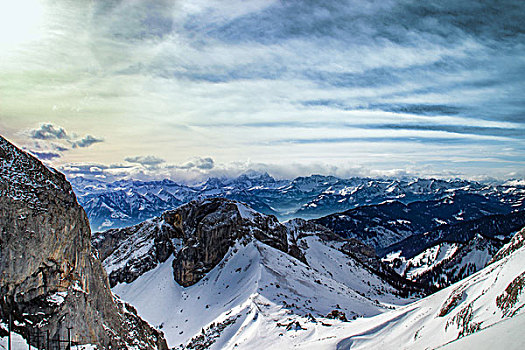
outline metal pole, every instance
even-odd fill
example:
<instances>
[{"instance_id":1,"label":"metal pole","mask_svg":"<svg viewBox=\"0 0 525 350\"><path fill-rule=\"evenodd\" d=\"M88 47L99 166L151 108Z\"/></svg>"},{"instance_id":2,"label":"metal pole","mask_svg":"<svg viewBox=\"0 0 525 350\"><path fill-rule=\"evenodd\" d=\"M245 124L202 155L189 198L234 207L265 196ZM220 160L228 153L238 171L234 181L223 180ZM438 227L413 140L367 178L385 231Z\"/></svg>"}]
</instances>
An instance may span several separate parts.
<instances>
[{"instance_id":1,"label":"metal pole","mask_svg":"<svg viewBox=\"0 0 525 350\"><path fill-rule=\"evenodd\" d=\"M28 330L28 350L31 350L31 332L29 327Z\"/></svg>"},{"instance_id":2,"label":"metal pole","mask_svg":"<svg viewBox=\"0 0 525 350\"><path fill-rule=\"evenodd\" d=\"M9 331L8 344L8 349L11 350L12 350L11 340L12 324L12 314L10 311L9 316L9 321L8 327Z\"/></svg>"},{"instance_id":3,"label":"metal pole","mask_svg":"<svg viewBox=\"0 0 525 350\"><path fill-rule=\"evenodd\" d=\"M46 331L47 335L47 350L50 350L50 333L49 335L50 331L48 330Z\"/></svg>"},{"instance_id":4,"label":"metal pole","mask_svg":"<svg viewBox=\"0 0 525 350\"><path fill-rule=\"evenodd\" d=\"M68 332L68 349L66 350L71 350L71 331L72 327L69 327L67 328Z\"/></svg>"},{"instance_id":5,"label":"metal pole","mask_svg":"<svg viewBox=\"0 0 525 350\"><path fill-rule=\"evenodd\" d=\"M37 328L37 349L40 350L40 339L41 333L40 335L40 330L41 329Z\"/></svg>"}]
</instances>

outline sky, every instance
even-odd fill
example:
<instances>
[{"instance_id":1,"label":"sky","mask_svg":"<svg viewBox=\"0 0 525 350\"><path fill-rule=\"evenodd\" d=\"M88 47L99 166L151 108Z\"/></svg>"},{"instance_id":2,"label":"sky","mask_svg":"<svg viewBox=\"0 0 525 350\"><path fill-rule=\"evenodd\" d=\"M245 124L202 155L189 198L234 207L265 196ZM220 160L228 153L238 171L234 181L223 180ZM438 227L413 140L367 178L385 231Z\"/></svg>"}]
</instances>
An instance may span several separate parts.
<instances>
[{"instance_id":1,"label":"sky","mask_svg":"<svg viewBox=\"0 0 525 350\"><path fill-rule=\"evenodd\" d=\"M0 134L70 176L90 176L108 180L123 177L146 179L169 178L183 182L199 181L210 176L234 176L254 169L281 178L318 174L341 176L403 177L408 176L484 179L524 178L525 168L525 1L493 1L341 0L320 1L270 0L181 0L174 1L100 0L0 0Z\"/></svg>"}]
</instances>

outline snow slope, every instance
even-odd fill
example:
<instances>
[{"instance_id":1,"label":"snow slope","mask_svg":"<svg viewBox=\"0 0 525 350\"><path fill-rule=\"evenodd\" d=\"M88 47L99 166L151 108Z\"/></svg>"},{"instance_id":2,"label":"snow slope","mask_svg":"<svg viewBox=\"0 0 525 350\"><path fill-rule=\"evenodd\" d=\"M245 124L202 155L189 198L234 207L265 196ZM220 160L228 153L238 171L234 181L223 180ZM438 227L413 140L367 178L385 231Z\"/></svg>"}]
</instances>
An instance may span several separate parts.
<instances>
[{"instance_id":1,"label":"snow slope","mask_svg":"<svg viewBox=\"0 0 525 350\"><path fill-rule=\"evenodd\" d=\"M208 274L206 278L194 286L184 289L174 283L168 265L162 265L142 276L131 284L120 284L113 290L126 300L135 304L143 317L163 327L171 346L192 339L185 348L195 348L198 343L212 349L366 349L434 349L449 344L444 348L491 349L496 340L498 348L519 349L525 345L523 332L525 298L521 292L525 283L525 247L521 248L473 275L428 297L387 312L385 303L377 305L368 298L360 297L345 285L329 279L323 271L310 270L303 264L286 258L281 252L252 240L245 245L240 244L232 249L221 265ZM337 304L348 314L355 312L363 316L349 322L320 317ZM320 284L311 282L311 273L320 279ZM349 271L360 280L361 276L355 271ZM309 242L316 251L314 242Z\"/></svg>"},{"instance_id":2,"label":"snow slope","mask_svg":"<svg viewBox=\"0 0 525 350\"><path fill-rule=\"evenodd\" d=\"M468 336L451 342L440 348L445 350L460 349L494 349L517 350L525 349L525 338L523 335L523 331L525 328L525 314L520 314L512 318L504 320Z\"/></svg>"},{"instance_id":3,"label":"snow slope","mask_svg":"<svg viewBox=\"0 0 525 350\"><path fill-rule=\"evenodd\" d=\"M388 254L382 261L395 268L397 272L410 280L414 281L426 286L432 290L440 289L460 280L485 267L492 257L503 245L503 241L486 238L478 234L471 240L465 243L453 243L443 242L426 249L419 254L407 260L400 251Z\"/></svg>"},{"instance_id":4,"label":"snow slope","mask_svg":"<svg viewBox=\"0 0 525 350\"><path fill-rule=\"evenodd\" d=\"M272 336L284 331L286 327L277 324L288 324L297 318L303 325L306 319L324 317L333 310L344 312L347 318L377 315L397 305L406 304L409 300L394 296L394 289L341 252L314 236L307 236L300 241L302 246L307 246L305 255L310 267L287 254L253 239L245 239L233 246L223 260L199 282L184 289L173 280L172 258L144 274L130 284L120 283L112 289L121 298L135 306L141 316L164 331L170 346L184 344L199 334L212 323L219 324L233 317L233 322L222 331L222 335L214 345L217 349L226 345L229 335L237 340L237 334L245 335L255 322L263 327L252 334L258 338Z\"/></svg>"},{"instance_id":5,"label":"snow slope","mask_svg":"<svg viewBox=\"0 0 525 350\"><path fill-rule=\"evenodd\" d=\"M11 338L11 346L13 350L26 350L28 349L28 345L25 339L20 335L16 333L12 333ZM9 348L8 345L8 338L7 336L5 337L0 337L0 350L6 350ZM37 348L31 346L31 350L35 349Z\"/></svg>"},{"instance_id":6,"label":"snow slope","mask_svg":"<svg viewBox=\"0 0 525 350\"><path fill-rule=\"evenodd\" d=\"M494 337L497 333L497 348L523 348L525 341L522 331L523 325L525 298L517 284L522 288L525 270L525 247L488 266L474 275L428 297L393 311L387 312L371 318L362 318L355 321L335 323L331 328L318 323L308 323L305 330L289 331L280 337L274 331L269 339L258 339L257 335L270 325L269 317L265 319L266 324L253 323L247 330L236 335L236 349L278 348L322 349L434 349L451 342L462 336L466 336L463 340L449 344L447 348L460 348L493 349ZM514 294L510 298L507 290ZM483 339L492 339L485 343ZM512 335L505 338L504 334ZM508 317L515 314L513 318Z\"/></svg>"}]
</instances>

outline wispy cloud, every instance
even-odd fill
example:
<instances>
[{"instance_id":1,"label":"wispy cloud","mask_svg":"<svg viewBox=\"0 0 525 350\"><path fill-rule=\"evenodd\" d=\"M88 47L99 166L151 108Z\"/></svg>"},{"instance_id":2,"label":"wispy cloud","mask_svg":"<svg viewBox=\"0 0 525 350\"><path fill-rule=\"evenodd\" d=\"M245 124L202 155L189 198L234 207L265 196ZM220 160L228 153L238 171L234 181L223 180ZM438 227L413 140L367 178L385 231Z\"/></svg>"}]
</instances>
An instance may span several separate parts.
<instances>
[{"instance_id":1,"label":"wispy cloud","mask_svg":"<svg viewBox=\"0 0 525 350\"><path fill-rule=\"evenodd\" d=\"M76 162L91 158L109 164L122 161L131 154L151 154L165 162L148 161L147 156L130 163L142 171L172 171L173 176L188 173L218 172L223 165L247 160L268 166L282 162L310 172L308 164L324 158L324 166L347 162L351 166L383 169L449 167L453 173L492 174L495 161L509 162L508 169L519 173L523 168L525 114L524 3L511 0L489 3L472 0L431 2L387 0L381 1L338 0L331 1L219 0L72 2L63 0L45 5L42 36L38 41L5 53L0 64L1 118L13 128L26 129L43 119L53 121L33 130L32 141L63 143L65 147L75 148ZM446 153L462 162L442 163L432 157ZM73 130L87 130L78 137L57 125L66 125ZM54 161L73 161L71 151ZM352 153L345 146L352 142Z\"/></svg>"},{"instance_id":2,"label":"wispy cloud","mask_svg":"<svg viewBox=\"0 0 525 350\"><path fill-rule=\"evenodd\" d=\"M46 152L30 151L31 153L41 160L46 161L52 160L56 158L60 158L62 156L58 153L52 152Z\"/></svg>"}]
</instances>

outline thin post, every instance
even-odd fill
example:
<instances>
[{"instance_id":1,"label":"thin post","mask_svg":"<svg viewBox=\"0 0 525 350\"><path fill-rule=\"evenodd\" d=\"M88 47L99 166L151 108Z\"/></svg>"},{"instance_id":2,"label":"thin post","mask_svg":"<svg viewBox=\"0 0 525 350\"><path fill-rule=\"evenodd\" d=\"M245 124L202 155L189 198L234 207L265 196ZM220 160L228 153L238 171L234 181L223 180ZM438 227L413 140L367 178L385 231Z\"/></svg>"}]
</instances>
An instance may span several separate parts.
<instances>
[{"instance_id":1,"label":"thin post","mask_svg":"<svg viewBox=\"0 0 525 350\"><path fill-rule=\"evenodd\" d=\"M68 332L68 349L66 350L71 350L71 331L72 327L69 327L67 328Z\"/></svg>"},{"instance_id":2,"label":"thin post","mask_svg":"<svg viewBox=\"0 0 525 350\"><path fill-rule=\"evenodd\" d=\"M9 332L8 341L8 349L11 350L12 350L11 338L12 326L12 314L10 311L9 315L8 328Z\"/></svg>"},{"instance_id":3,"label":"thin post","mask_svg":"<svg viewBox=\"0 0 525 350\"><path fill-rule=\"evenodd\" d=\"M37 328L37 349L40 350L40 339L41 335L40 332L40 328Z\"/></svg>"},{"instance_id":4,"label":"thin post","mask_svg":"<svg viewBox=\"0 0 525 350\"><path fill-rule=\"evenodd\" d=\"M28 350L31 350L31 330L32 329L28 328Z\"/></svg>"},{"instance_id":5,"label":"thin post","mask_svg":"<svg viewBox=\"0 0 525 350\"><path fill-rule=\"evenodd\" d=\"M49 335L50 331L48 330L46 331L47 335L47 350L50 350L50 333Z\"/></svg>"}]
</instances>

